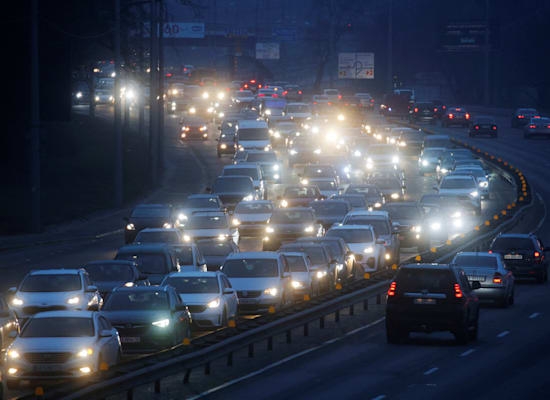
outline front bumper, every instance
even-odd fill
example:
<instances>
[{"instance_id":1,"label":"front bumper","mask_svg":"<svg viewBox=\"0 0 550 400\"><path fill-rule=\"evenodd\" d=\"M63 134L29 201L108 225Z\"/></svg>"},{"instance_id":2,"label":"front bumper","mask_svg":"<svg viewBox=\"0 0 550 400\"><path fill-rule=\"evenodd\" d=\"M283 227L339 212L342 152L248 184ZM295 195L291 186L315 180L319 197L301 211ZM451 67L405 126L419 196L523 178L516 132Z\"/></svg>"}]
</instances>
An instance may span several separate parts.
<instances>
[{"instance_id":1,"label":"front bumper","mask_svg":"<svg viewBox=\"0 0 550 400\"><path fill-rule=\"evenodd\" d=\"M281 303L281 298L278 296L272 297L274 296L269 297L263 295L253 298L239 298L238 310L240 314L248 314L265 313L269 311L270 307L275 306Z\"/></svg>"},{"instance_id":2,"label":"front bumper","mask_svg":"<svg viewBox=\"0 0 550 400\"><path fill-rule=\"evenodd\" d=\"M96 357L91 357L88 359L78 359L75 354L65 362L55 363L33 363L26 360L24 354L20 359L7 361L5 365L6 369L4 379L15 380L43 381L63 379L73 379L85 377L97 372L98 368L98 362ZM82 373L79 369L85 367L91 368L89 373ZM9 368L14 368L18 371L14 374L7 373Z\"/></svg>"}]
</instances>

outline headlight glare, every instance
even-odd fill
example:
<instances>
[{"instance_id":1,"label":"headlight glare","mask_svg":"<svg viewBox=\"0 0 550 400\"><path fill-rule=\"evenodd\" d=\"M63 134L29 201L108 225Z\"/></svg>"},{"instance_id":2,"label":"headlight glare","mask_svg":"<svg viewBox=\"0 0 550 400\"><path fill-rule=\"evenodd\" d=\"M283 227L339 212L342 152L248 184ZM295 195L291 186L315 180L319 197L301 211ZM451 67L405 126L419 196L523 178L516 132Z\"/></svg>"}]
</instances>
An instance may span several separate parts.
<instances>
[{"instance_id":1,"label":"headlight glare","mask_svg":"<svg viewBox=\"0 0 550 400\"><path fill-rule=\"evenodd\" d=\"M169 326L170 322L170 320L168 319L163 319L158 321L152 322L152 325L157 326L155 327L165 328Z\"/></svg>"},{"instance_id":2,"label":"headlight glare","mask_svg":"<svg viewBox=\"0 0 550 400\"><path fill-rule=\"evenodd\" d=\"M273 297L277 296L278 292L278 289L276 288L269 288L264 290L264 294L273 296Z\"/></svg>"}]
</instances>

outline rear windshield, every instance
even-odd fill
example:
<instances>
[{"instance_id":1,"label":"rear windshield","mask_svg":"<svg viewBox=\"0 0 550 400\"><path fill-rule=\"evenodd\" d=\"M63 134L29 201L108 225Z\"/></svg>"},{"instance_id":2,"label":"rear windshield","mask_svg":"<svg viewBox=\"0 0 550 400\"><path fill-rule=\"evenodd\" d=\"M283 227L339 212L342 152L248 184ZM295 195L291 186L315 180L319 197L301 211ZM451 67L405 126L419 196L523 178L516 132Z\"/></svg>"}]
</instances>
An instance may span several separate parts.
<instances>
[{"instance_id":1,"label":"rear windshield","mask_svg":"<svg viewBox=\"0 0 550 400\"><path fill-rule=\"evenodd\" d=\"M498 267L497 258L493 256L475 255L458 255L454 261L455 264L461 267L475 267L492 268L496 269Z\"/></svg>"},{"instance_id":2,"label":"rear windshield","mask_svg":"<svg viewBox=\"0 0 550 400\"><path fill-rule=\"evenodd\" d=\"M451 288L451 272L447 270L416 269L402 268L398 273L396 280L397 286L397 290L402 293L405 292L414 292L418 293L426 290L431 293L447 293Z\"/></svg>"},{"instance_id":3,"label":"rear windshield","mask_svg":"<svg viewBox=\"0 0 550 400\"><path fill-rule=\"evenodd\" d=\"M239 140L243 141L252 140L261 140L266 141L270 140L268 128L244 128L238 130Z\"/></svg>"},{"instance_id":4,"label":"rear windshield","mask_svg":"<svg viewBox=\"0 0 550 400\"><path fill-rule=\"evenodd\" d=\"M287 251L298 252L302 252L307 254L310 259L312 264L316 265L321 264L328 264L329 262L325 252L321 246L309 246L299 247L291 246L287 247L283 246L281 250Z\"/></svg>"},{"instance_id":5,"label":"rear windshield","mask_svg":"<svg viewBox=\"0 0 550 400\"><path fill-rule=\"evenodd\" d=\"M265 152L261 152L263 153L249 153L246 158L247 162L278 162L277 157L275 153Z\"/></svg>"},{"instance_id":6,"label":"rear windshield","mask_svg":"<svg viewBox=\"0 0 550 400\"><path fill-rule=\"evenodd\" d=\"M293 224L306 223L314 221L314 216L312 212L308 209L304 210L289 210L277 209L273 214L271 219L271 223L276 224Z\"/></svg>"},{"instance_id":7,"label":"rear windshield","mask_svg":"<svg viewBox=\"0 0 550 400\"><path fill-rule=\"evenodd\" d=\"M229 168L223 170L223 176L248 176L252 178L253 180L257 180L259 179L258 172L257 168Z\"/></svg>"},{"instance_id":8,"label":"rear windshield","mask_svg":"<svg viewBox=\"0 0 550 400\"><path fill-rule=\"evenodd\" d=\"M232 246L227 242L222 242L210 240L200 240L196 242L201 254L206 257L211 256L226 256L234 251Z\"/></svg>"},{"instance_id":9,"label":"rear windshield","mask_svg":"<svg viewBox=\"0 0 550 400\"><path fill-rule=\"evenodd\" d=\"M227 277L234 278L245 278L268 277L277 277L279 272L278 269L277 260L273 259L263 259L260 258L256 259L247 259L227 260L222 267L222 271L225 273Z\"/></svg>"},{"instance_id":10,"label":"rear windshield","mask_svg":"<svg viewBox=\"0 0 550 400\"><path fill-rule=\"evenodd\" d=\"M170 277L163 281L163 285L169 285L175 288L178 294L186 294L209 293L219 293L219 288L218 281L216 277Z\"/></svg>"},{"instance_id":11,"label":"rear windshield","mask_svg":"<svg viewBox=\"0 0 550 400\"><path fill-rule=\"evenodd\" d=\"M164 254L143 253L139 254L117 254L116 259L126 260L135 262L139 271L144 274L163 274L167 273L168 267L165 256Z\"/></svg>"},{"instance_id":12,"label":"rear windshield","mask_svg":"<svg viewBox=\"0 0 550 400\"><path fill-rule=\"evenodd\" d=\"M329 230L326 234L327 237L339 237L343 239L347 243L369 243L374 241L373 235L371 230L365 229L336 229L332 230Z\"/></svg>"},{"instance_id":13,"label":"rear windshield","mask_svg":"<svg viewBox=\"0 0 550 400\"><path fill-rule=\"evenodd\" d=\"M492 250L497 252L510 251L517 249L519 250L523 249L532 250L534 249L534 245L532 240L527 238L511 237L501 237L496 239L492 246Z\"/></svg>"}]
</instances>

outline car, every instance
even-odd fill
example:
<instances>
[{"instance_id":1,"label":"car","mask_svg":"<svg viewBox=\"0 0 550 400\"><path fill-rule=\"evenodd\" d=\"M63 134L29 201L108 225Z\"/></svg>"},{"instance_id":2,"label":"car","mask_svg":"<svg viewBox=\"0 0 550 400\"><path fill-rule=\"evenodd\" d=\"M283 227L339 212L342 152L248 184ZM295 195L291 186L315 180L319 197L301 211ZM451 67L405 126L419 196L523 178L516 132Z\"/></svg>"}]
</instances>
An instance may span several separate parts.
<instances>
[{"instance_id":1,"label":"car","mask_svg":"<svg viewBox=\"0 0 550 400\"><path fill-rule=\"evenodd\" d=\"M334 181L339 185L340 183L338 174L333 166L329 164L308 164L310 165L305 165L302 174L299 175L301 184L307 185L311 179L328 179Z\"/></svg>"},{"instance_id":2,"label":"car","mask_svg":"<svg viewBox=\"0 0 550 400\"><path fill-rule=\"evenodd\" d=\"M226 275L233 288L237 290L239 314L255 314L268 312L273 307L276 311L286 306L293 298L293 290L291 284L291 277L288 263L281 253L269 252L245 252L230 254L227 258L220 270Z\"/></svg>"},{"instance_id":3,"label":"car","mask_svg":"<svg viewBox=\"0 0 550 400\"><path fill-rule=\"evenodd\" d=\"M217 195L211 194L194 194L188 196L182 207L178 209L177 213L175 226L179 228L189 216L196 212L225 211L225 208Z\"/></svg>"},{"instance_id":4,"label":"car","mask_svg":"<svg viewBox=\"0 0 550 400\"><path fill-rule=\"evenodd\" d=\"M474 177L478 185L478 189L481 199L489 198L489 181L485 170L478 166L463 165L459 165L448 175L470 175Z\"/></svg>"},{"instance_id":5,"label":"car","mask_svg":"<svg viewBox=\"0 0 550 400\"><path fill-rule=\"evenodd\" d=\"M181 244L183 241L183 237L180 230L176 228L147 228L140 231L133 242L137 244L142 243L153 243L176 244Z\"/></svg>"},{"instance_id":6,"label":"car","mask_svg":"<svg viewBox=\"0 0 550 400\"><path fill-rule=\"evenodd\" d=\"M444 176L453 172L455 168L455 158L451 155L446 155L444 152L443 155L439 157L438 163L436 166L436 177L438 183Z\"/></svg>"},{"instance_id":7,"label":"car","mask_svg":"<svg viewBox=\"0 0 550 400\"><path fill-rule=\"evenodd\" d=\"M532 118L540 115L536 109L532 108L517 108L514 113L511 120L511 124L512 128L517 128L522 127L528 123Z\"/></svg>"},{"instance_id":8,"label":"car","mask_svg":"<svg viewBox=\"0 0 550 400\"><path fill-rule=\"evenodd\" d=\"M498 137L498 131L497 124L494 118L485 116L474 117L470 126L469 133L469 137L475 137L479 136L484 135L494 138Z\"/></svg>"},{"instance_id":9,"label":"car","mask_svg":"<svg viewBox=\"0 0 550 400\"><path fill-rule=\"evenodd\" d=\"M419 175L423 176L428 173L432 174L437 171L437 166L439 165L439 161L441 157L446 150L446 148L440 147L429 147L423 149L419 157L418 161Z\"/></svg>"},{"instance_id":10,"label":"car","mask_svg":"<svg viewBox=\"0 0 550 400\"><path fill-rule=\"evenodd\" d=\"M383 177L379 178L372 178L367 180L368 183L375 186L383 196L386 202L390 202L401 201L405 199L406 193L406 187L403 181L397 177Z\"/></svg>"},{"instance_id":11,"label":"car","mask_svg":"<svg viewBox=\"0 0 550 400\"><path fill-rule=\"evenodd\" d=\"M550 118L544 117L538 118L532 118L530 122L524 126L524 138L527 139L539 136L540 137L546 137L550 136Z\"/></svg>"},{"instance_id":12,"label":"car","mask_svg":"<svg viewBox=\"0 0 550 400\"><path fill-rule=\"evenodd\" d=\"M264 120L270 125L278 121L285 120L286 118L284 112L287 103L285 99L279 98L267 98L260 101L260 113Z\"/></svg>"},{"instance_id":13,"label":"car","mask_svg":"<svg viewBox=\"0 0 550 400\"><path fill-rule=\"evenodd\" d=\"M220 212L199 212L191 215L182 225L183 235L183 239L188 242L193 240L206 239L230 240L237 244L239 240L239 231L238 227L240 223L236 218L231 218L228 213Z\"/></svg>"},{"instance_id":14,"label":"car","mask_svg":"<svg viewBox=\"0 0 550 400\"><path fill-rule=\"evenodd\" d=\"M20 330L20 322L18 319L14 310L10 308L10 306L7 300L4 296L0 296L0 351L5 353L8 347L13 341L14 338L19 334Z\"/></svg>"},{"instance_id":15,"label":"car","mask_svg":"<svg viewBox=\"0 0 550 400\"><path fill-rule=\"evenodd\" d=\"M360 195L364 197L366 202L367 208L380 208L385 203L385 199L382 193L376 185L372 184L353 184L353 183L348 186L344 192L344 195ZM358 208L352 205L353 210Z\"/></svg>"},{"instance_id":16,"label":"car","mask_svg":"<svg viewBox=\"0 0 550 400\"><path fill-rule=\"evenodd\" d=\"M446 175L441 181L439 185L434 187L439 194L446 195L453 195L469 199L478 209L478 215L481 215L481 202L478 184L473 176L469 175Z\"/></svg>"},{"instance_id":17,"label":"car","mask_svg":"<svg viewBox=\"0 0 550 400\"><path fill-rule=\"evenodd\" d=\"M335 195L330 197L330 200L342 200L348 202L351 206L351 210L367 210L369 207L366 199L364 195L358 194L342 194L340 195Z\"/></svg>"},{"instance_id":18,"label":"car","mask_svg":"<svg viewBox=\"0 0 550 400\"><path fill-rule=\"evenodd\" d=\"M285 108L283 114L284 117L296 123L300 123L304 121L308 118L312 116L312 110L309 104L305 103L288 103Z\"/></svg>"},{"instance_id":19,"label":"car","mask_svg":"<svg viewBox=\"0 0 550 400\"><path fill-rule=\"evenodd\" d=\"M123 353L147 353L173 347L182 343L185 338L191 338L191 324L192 318L187 306L182 302L175 289L171 286L148 287L116 288L102 308L102 314L113 326L119 332Z\"/></svg>"},{"instance_id":20,"label":"car","mask_svg":"<svg viewBox=\"0 0 550 400\"><path fill-rule=\"evenodd\" d=\"M445 113L446 109L446 105L443 101L436 99L437 100L432 100L432 104L434 105L434 113L436 118L441 119L442 117Z\"/></svg>"},{"instance_id":21,"label":"car","mask_svg":"<svg viewBox=\"0 0 550 400\"><path fill-rule=\"evenodd\" d=\"M232 176L249 176L253 182L254 188L257 192L260 199L267 200L267 190L261 168L257 163L251 162L239 162L238 164L232 165L228 165L224 166L221 177Z\"/></svg>"},{"instance_id":22,"label":"car","mask_svg":"<svg viewBox=\"0 0 550 400\"><path fill-rule=\"evenodd\" d=\"M232 253L238 253L240 250L238 246L232 241L220 241L217 239L202 239L195 241L206 263L207 271L215 271L219 270L228 255Z\"/></svg>"},{"instance_id":23,"label":"car","mask_svg":"<svg viewBox=\"0 0 550 400\"><path fill-rule=\"evenodd\" d=\"M405 248L412 247L416 247L417 251L421 253L429 249L430 245L429 237L425 235L423 231L425 215L423 208L416 202L396 202L383 205L381 210L389 212L392 222L399 224L399 236L400 246Z\"/></svg>"},{"instance_id":24,"label":"car","mask_svg":"<svg viewBox=\"0 0 550 400\"><path fill-rule=\"evenodd\" d=\"M342 221L349 211L351 211L351 205L348 201L328 199L323 201L312 201L309 205L314 211L316 220L322 225L325 230L329 228L333 225Z\"/></svg>"},{"instance_id":25,"label":"car","mask_svg":"<svg viewBox=\"0 0 550 400\"><path fill-rule=\"evenodd\" d=\"M283 208L294 207L307 207L313 201L325 200L325 196L320 193L319 187L312 185L303 185L290 185L284 188L282 197L278 198L279 202L279 206Z\"/></svg>"},{"instance_id":26,"label":"car","mask_svg":"<svg viewBox=\"0 0 550 400\"><path fill-rule=\"evenodd\" d=\"M410 129L402 129L401 134L399 138L399 142L400 152L407 154L418 155L422 148L425 137L425 134L421 131L408 128Z\"/></svg>"},{"instance_id":27,"label":"car","mask_svg":"<svg viewBox=\"0 0 550 400\"><path fill-rule=\"evenodd\" d=\"M400 245L399 238L400 228L397 224L394 225L388 212L386 211L352 211L345 217L342 223L344 225L370 225L374 230L377 240L380 239L384 241L385 252L384 257L387 266L394 263L398 263L400 258Z\"/></svg>"},{"instance_id":28,"label":"car","mask_svg":"<svg viewBox=\"0 0 550 400\"><path fill-rule=\"evenodd\" d=\"M237 138L235 133L226 132L222 132L216 141L218 141L217 148L217 155L219 159L223 155L229 155L233 156L237 149Z\"/></svg>"},{"instance_id":29,"label":"car","mask_svg":"<svg viewBox=\"0 0 550 400\"><path fill-rule=\"evenodd\" d=\"M269 222L266 226L263 241L263 251L273 251L278 249L284 242L293 241L300 237L311 236L322 236L324 233L324 228L316 219L313 209L304 207L296 207L292 208L279 208L274 210Z\"/></svg>"},{"instance_id":30,"label":"car","mask_svg":"<svg viewBox=\"0 0 550 400\"><path fill-rule=\"evenodd\" d=\"M217 195L224 205L229 210L233 210L240 201L244 201L259 200L258 192L255 190L253 179L249 176L221 176L216 178L214 184L210 190L212 194Z\"/></svg>"},{"instance_id":31,"label":"car","mask_svg":"<svg viewBox=\"0 0 550 400\"><path fill-rule=\"evenodd\" d=\"M309 184L313 186L317 186L322 196L326 198L339 194L339 190L337 182L335 180L324 178L313 178L309 180Z\"/></svg>"},{"instance_id":32,"label":"car","mask_svg":"<svg viewBox=\"0 0 550 400\"><path fill-rule=\"evenodd\" d=\"M411 108L409 112L409 117L411 122L428 122L431 124L435 124L436 118L436 113L434 104L430 102L416 102Z\"/></svg>"},{"instance_id":33,"label":"car","mask_svg":"<svg viewBox=\"0 0 550 400\"><path fill-rule=\"evenodd\" d=\"M278 121L270 128L271 137L271 141L273 146L280 147L284 147L288 146L289 141L294 139L300 135L300 128L296 122L292 121Z\"/></svg>"},{"instance_id":34,"label":"car","mask_svg":"<svg viewBox=\"0 0 550 400\"><path fill-rule=\"evenodd\" d=\"M175 218L172 206L165 204L140 204L133 209L129 217L124 218L125 223L124 238L126 244L132 243L137 235L142 229L149 228L172 228L175 223Z\"/></svg>"},{"instance_id":35,"label":"car","mask_svg":"<svg viewBox=\"0 0 550 400\"><path fill-rule=\"evenodd\" d=\"M135 262L140 273L146 276L151 285L159 285L164 276L172 272L179 272L180 269L174 249L171 246L163 244L135 244L121 247L117 252L114 260L125 260Z\"/></svg>"},{"instance_id":36,"label":"car","mask_svg":"<svg viewBox=\"0 0 550 400\"><path fill-rule=\"evenodd\" d=\"M339 90L335 89L324 89L323 91L323 95L327 97L329 101L335 103L342 99L342 95L340 94Z\"/></svg>"},{"instance_id":37,"label":"car","mask_svg":"<svg viewBox=\"0 0 550 400\"><path fill-rule=\"evenodd\" d=\"M83 268L79 269L42 269L29 271L19 285L8 289L8 293L12 296L10 306L22 324L30 317L41 312L57 310L98 310L103 302L97 287L91 284L88 274Z\"/></svg>"},{"instance_id":38,"label":"car","mask_svg":"<svg viewBox=\"0 0 550 400\"><path fill-rule=\"evenodd\" d=\"M455 147L449 135L426 135L423 142L422 150L429 148L438 148L451 149Z\"/></svg>"},{"instance_id":39,"label":"car","mask_svg":"<svg viewBox=\"0 0 550 400\"><path fill-rule=\"evenodd\" d=\"M136 263L132 261L116 260L100 260L86 263L82 266L86 271L92 284L96 286L103 300L106 300L114 288L122 286L130 287L137 286L146 286L150 284L146 276L139 271Z\"/></svg>"},{"instance_id":40,"label":"car","mask_svg":"<svg viewBox=\"0 0 550 400\"><path fill-rule=\"evenodd\" d=\"M257 200L253 201L243 201L238 203L234 211L233 217L239 221L239 233L240 237L263 237L265 233L265 229L274 211L274 206L271 200Z\"/></svg>"},{"instance_id":41,"label":"car","mask_svg":"<svg viewBox=\"0 0 550 400\"><path fill-rule=\"evenodd\" d=\"M455 125L460 125L464 127L469 127L470 123L470 114L462 107L448 107L445 114L441 119L443 127L449 127Z\"/></svg>"},{"instance_id":42,"label":"car","mask_svg":"<svg viewBox=\"0 0 550 400\"><path fill-rule=\"evenodd\" d=\"M306 254L310 260L311 264L310 270L313 274L313 278L318 282L313 283L319 288L319 291L326 292L335 288L335 286L338 281L338 261L329 254L328 246L320 243L296 241L297 242L287 243L282 245L279 251L283 253L288 252L297 252Z\"/></svg>"},{"instance_id":43,"label":"car","mask_svg":"<svg viewBox=\"0 0 550 400\"><path fill-rule=\"evenodd\" d=\"M182 119L180 123L180 140L183 142L195 139L208 140L208 126L206 121L201 118L193 117L187 117Z\"/></svg>"},{"instance_id":44,"label":"car","mask_svg":"<svg viewBox=\"0 0 550 400\"><path fill-rule=\"evenodd\" d=\"M291 168L298 164L301 165L305 164L318 163L322 158L322 150L319 144L304 136L299 136L289 142L288 163L289 168Z\"/></svg>"},{"instance_id":45,"label":"car","mask_svg":"<svg viewBox=\"0 0 550 400\"><path fill-rule=\"evenodd\" d=\"M300 252L281 252L289 267L291 280L291 284L293 291L293 298L296 300L304 299L306 295L311 297L311 296L320 294L320 289L319 280L314 278L314 272L312 269L311 262L307 254Z\"/></svg>"},{"instance_id":46,"label":"car","mask_svg":"<svg viewBox=\"0 0 550 400\"><path fill-rule=\"evenodd\" d=\"M232 288L231 284L225 275L219 271L214 271L210 272L187 272L173 273L164 278L161 286L168 285L174 287L183 304L187 305L188 310L191 314L193 326L200 329L222 328L227 326L229 320L236 321L238 313L238 300L236 291Z\"/></svg>"},{"instance_id":47,"label":"car","mask_svg":"<svg viewBox=\"0 0 550 400\"><path fill-rule=\"evenodd\" d=\"M475 225L478 219L476 217L479 212L478 206L467 199L451 194L446 195L434 194L426 194L421 197L419 203L426 213L422 230L427 238L438 240L446 240L459 234L470 231Z\"/></svg>"},{"instance_id":48,"label":"car","mask_svg":"<svg viewBox=\"0 0 550 400\"><path fill-rule=\"evenodd\" d=\"M370 146L367 153L366 166L367 170L395 168L398 166L400 161L398 149L394 145L388 144L378 144Z\"/></svg>"},{"instance_id":49,"label":"car","mask_svg":"<svg viewBox=\"0 0 550 400\"><path fill-rule=\"evenodd\" d=\"M237 145L239 149L248 150L252 150L256 149L268 151L271 149L270 135L268 126L265 121L253 120L239 120L237 127Z\"/></svg>"},{"instance_id":50,"label":"car","mask_svg":"<svg viewBox=\"0 0 550 400\"><path fill-rule=\"evenodd\" d=\"M177 263L179 267L179 272L188 272L207 271L207 267L206 262L196 244L188 241L187 243L177 244L171 246L176 257Z\"/></svg>"},{"instance_id":51,"label":"car","mask_svg":"<svg viewBox=\"0 0 550 400\"><path fill-rule=\"evenodd\" d=\"M548 263L545 256L546 250L540 238L533 234L510 233L499 235L493 240L489 248L489 252L501 254L508 269L516 279L534 278L537 282L542 283L547 282L548 278Z\"/></svg>"},{"instance_id":52,"label":"car","mask_svg":"<svg viewBox=\"0 0 550 400\"><path fill-rule=\"evenodd\" d=\"M300 86L296 85L286 85L285 88L285 92L283 92L283 95L286 91L285 97L290 101L301 101L303 97L303 91Z\"/></svg>"},{"instance_id":53,"label":"car","mask_svg":"<svg viewBox=\"0 0 550 400\"><path fill-rule=\"evenodd\" d=\"M344 240L353 254L355 260L362 268L362 272L370 272L380 270L385 264L385 251L383 239L377 239L373 227L369 225L338 225L329 229L326 234L327 237L338 237Z\"/></svg>"},{"instance_id":54,"label":"car","mask_svg":"<svg viewBox=\"0 0 550 400\"><path fill-rule=\"evenodd\" d=\"M251 150L247 152L245 160L237 165L240 165L245 163L254 163L260 166L262 176L265 181L276 183L280 183L282 179L282 164L274 151L269 151ZM267 194L267 189L265 191Z\"/></svg>"},{"instance_id":55,"label":"car","mask_svg":"<svg viewBox=\"0 0 550 400\"><path fill-rule=\"evenodd\" d=\"M121 357L121 349L119 333L101 313L90 311L76 311L65 310L44 312L37 314L30 318L23 328L20 334L9 347L5 356L7 388L17 389L22 381L38 382L43 381L65 379L79 379L119 364Z\"/></svg>"},{"instance_id":56,"label":"car","mask_svg":"<svg viewBox=\"0 0 550 400\"><path fill-rule=\"evenodd\" d=\"M470 284L464 272L458 268L453 268L446 264L409 264L401 266L387 291L386 313L386 335L388 343L392 344L401 342L407 338L410 332L424 332L449 331L453 333L458 343L465 344L470 340L476 340L478 335L479 303L475 290L480 288L480 283L475 281Z\"/></svg>"},{"instance_id":57,"label":"car","mask_svg":"<svg viewBox=\"0 0 550 400\"><path fill-rule=\"evenodd\" d=\"M456 254L451 262L451 266L462 270L470 282L476 281L479 282L481 287L475 290L475 294L481 302L490 302L501 307L508 307L514 303L514 277L511 271L505 265L504 261L499 253L477 252L460 252Z\"/></svg>"}]
</instances>

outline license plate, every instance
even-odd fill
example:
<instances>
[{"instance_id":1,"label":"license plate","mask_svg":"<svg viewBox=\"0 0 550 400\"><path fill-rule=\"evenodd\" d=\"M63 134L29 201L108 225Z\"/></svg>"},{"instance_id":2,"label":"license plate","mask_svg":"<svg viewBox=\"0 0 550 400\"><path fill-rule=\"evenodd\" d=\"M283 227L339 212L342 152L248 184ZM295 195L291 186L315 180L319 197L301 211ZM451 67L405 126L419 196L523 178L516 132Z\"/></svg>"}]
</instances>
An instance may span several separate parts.
<instances>
[{"instance_id":1,"label":"license plate","mask_svg":"<svg viewBox=\"0 0 550 400\"><path fill-rule=\"evenodd\" d=\"M257 301L254 299L239 298L238 300L240 304L255 304Z\"/></svg>"},{"instance_id":2,"label":"license plate","mask_svg":"<svg viewBox=\"0 0 550 400\"><path fill-rule=\"evenodd\" d=\"M416 298L418 299L414 299L414 304L424 304L431 305L436 304L436 300L431 298Z\"/></svg>"},{"instance_id":3,"label":"license plate","mask_svg":"<svg viewBox=\"0 0 550 400\"><path fill-rule=\"evenodd\" d=\"M401 240L401 241L405 240L405 236L403 235L398 235L399 240Z\"/></svg>"},{"instance_id":4,"label":"license plate","mask_svg":"<svg viewBox=\"0 0 550 400\"><path fill-rule=\"evenodd\" d=\"M124 343L139 343L141 340L141 338L139 337L121 337L121 342Z\"/></svg>"},{"instance_id":5,"label":"license plate","mask_svg":"<svg viewBox=\"0 0 550 400\"><path fill-rule=\"evenodd\" d=\"M485 281L485 276L468 276L468 280L471 281L476 281L481 282Z\"/></svg>"},{"instance_id":6,"label":"license plate","mask_svg":"<svg viewBox=\"0 0 550 400\"><path fill-rule=\"evenodd\" d=\"M39 372L46 372L57 371L62 370L62 365L56 364L36 364L34 365L33 366L33 370Z\"/></svg>"},{"instance_id":7,"label":"license plate","mask_svg":"<svg viewBox=\"0 0 550 400\"><path fill-rule=\"evenodd\" d=\"M504 259L515 260L519 260L523 259L523 255L519 254L506 254L505 256L504 254Z\"/></svg>"}]
</instances>

